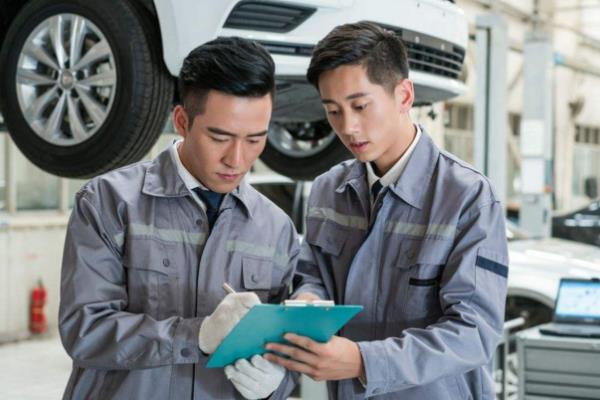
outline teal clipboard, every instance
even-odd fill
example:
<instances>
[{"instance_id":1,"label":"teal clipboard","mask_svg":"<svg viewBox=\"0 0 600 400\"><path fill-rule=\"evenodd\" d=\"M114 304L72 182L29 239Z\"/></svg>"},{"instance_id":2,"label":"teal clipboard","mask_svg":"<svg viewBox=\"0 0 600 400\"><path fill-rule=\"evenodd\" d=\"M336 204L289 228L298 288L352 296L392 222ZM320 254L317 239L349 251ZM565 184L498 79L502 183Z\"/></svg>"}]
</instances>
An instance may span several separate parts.
<instances>
[{"instance_id":1,"label":"teal clipboard","mask_svg":"<svg viewBox=\"0 0 600 400\"><path fill-rule=\"evenodd\" d=\"M249 358L257 354L262 354L266 352L265 345L270 342L287 343L283 337L284 333L293 333L311 338L316 341L326 342L355 315L362 310L363 306L353 305L319 306L308 305L302 306L295 306L260 304L253 307L249 311L223 340L208 360L206 367L210 368L223 367L232 363L241 358Z\"/></svg>"}]
</instances>

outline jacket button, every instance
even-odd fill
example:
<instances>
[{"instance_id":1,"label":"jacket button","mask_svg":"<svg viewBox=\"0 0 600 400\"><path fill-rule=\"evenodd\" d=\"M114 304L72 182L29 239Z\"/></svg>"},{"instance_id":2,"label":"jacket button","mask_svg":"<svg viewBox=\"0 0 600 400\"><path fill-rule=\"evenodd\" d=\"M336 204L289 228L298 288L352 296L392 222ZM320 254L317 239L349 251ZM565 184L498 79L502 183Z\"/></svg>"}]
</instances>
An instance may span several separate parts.
<instances>
[{"instance_id":1,"label":"jacket button","mask_svg":"<svg viewBox=\"0 0 600 400\"><path fill-rule=\"evenodd\" d=\"M190 350L187 348L183 348L180 353L182 357L189 357L190 355Z\"/></svg>"},{"instance_id":2,"label":"jacket button","mask_svg":"<svg viewBox=\"0 0 600 400\"><path fill-rule=\"evenodd\" d=\"M258 276L256 274L252 274L251 277L251 281L255 283L258 281Z\"/></svg>"},{"instance_id":3,"label":"jacket button","mask_svg":"<svg viewBox=\"0 0 600 400\"><path fill-rule=\"evenodd\" d=\"M163 258L163 266L165 267L169 267L170 263L169 259L165 258L164 260Z\"/></svg>"},{"instance_id":4,"label":"jacket button","mask_svg":"<svg viewBox=\"0 0 600 400\"><path fill-rule=\"evenodd\" d=\"M197 219L196 222L197 225L199 226L203 225L203 220L201 219Z\"/></svg>"}]
</instances>

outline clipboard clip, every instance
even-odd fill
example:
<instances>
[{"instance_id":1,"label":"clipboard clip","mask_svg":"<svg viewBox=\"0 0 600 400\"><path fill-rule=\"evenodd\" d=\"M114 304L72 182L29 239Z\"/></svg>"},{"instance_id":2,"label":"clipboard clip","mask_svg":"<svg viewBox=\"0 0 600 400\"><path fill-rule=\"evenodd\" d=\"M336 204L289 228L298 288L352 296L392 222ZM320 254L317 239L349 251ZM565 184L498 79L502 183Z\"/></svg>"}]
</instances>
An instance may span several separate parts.
<instances>
[{"instance_id":1,"label":"clipboard clip","mask_svg":"<svg viewBox=\"0 0 600 400\"><path fill-rule=\"evenodd\" d=\"M285 300L284 302L284 306L287 307L296 307L313 306L328 307L332 307L335 305L334 301L330 300L314 300L310 301L304 300Z\"/></svg>"}]
</instances>

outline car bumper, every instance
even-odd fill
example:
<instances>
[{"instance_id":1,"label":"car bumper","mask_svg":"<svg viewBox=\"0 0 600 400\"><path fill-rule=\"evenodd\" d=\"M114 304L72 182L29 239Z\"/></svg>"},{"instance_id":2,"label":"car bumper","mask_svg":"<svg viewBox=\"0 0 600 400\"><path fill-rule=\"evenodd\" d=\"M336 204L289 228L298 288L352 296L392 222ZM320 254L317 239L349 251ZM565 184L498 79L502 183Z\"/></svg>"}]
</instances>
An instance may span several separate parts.
<instances>
[{"instance_id":1,"label":"car bumper","mask_svg":"<svg viewBox=\"0 0 600 400\"><path fill-rule=\"evenodd\" d=\"M183 59L195 47L217 36L238 36L260 41L271 51L276 64L276 72L279 77L287 76L304 77L310 61L310 55L316 43L339 24L368 20L395 31L406 41L411 67L411 76L416 88L416 103L429 103L446 99L464 93L465 86L459 77L468 40L468 24L464 13L451 2L440 0L422 0L415 2L403 2L395 0L312 0L300 1L280 0L275 3L300 5L313 10L305 20L289 32L271 32L249 29L231 28L228 19L239 4L239 0L221 1L217 7L211 0L156 0L163 39L163 45L166 65L173 75L177 75Z\"/></svg>"}]
</instances>

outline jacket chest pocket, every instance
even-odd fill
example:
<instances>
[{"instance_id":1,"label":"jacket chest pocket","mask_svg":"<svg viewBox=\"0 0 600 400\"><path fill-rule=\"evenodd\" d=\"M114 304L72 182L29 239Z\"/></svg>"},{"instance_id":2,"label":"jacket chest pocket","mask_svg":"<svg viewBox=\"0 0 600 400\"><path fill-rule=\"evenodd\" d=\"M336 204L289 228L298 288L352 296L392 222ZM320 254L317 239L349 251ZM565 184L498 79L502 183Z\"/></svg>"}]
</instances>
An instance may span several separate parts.
<instances>
[{"instance_id":1,"label":"jacket chest pocket","mask_svg":"<svg viewBox=\"0 0 600 400\"><path fill-rule=\"evenodd\" d=\"M256 294L262 303L267 303L274 298L272 294L276 292L281 286L282 275L274 268L273 259L264 257L242 254L237 253L233 258L221 263L223 270L218 272L211 269L213 276L205 278L205 285L199 289L197 294L198 304L197 315L201 317L212 314L220 302L227 296L227 292L223 288L223 283L226 282L237 292L252 292Z\"/></svg>"},{"instance_id":2,"label":"jacket chest pocket","mask_svg":"<svg viewBox=\"0 0 600 400\"><path fill-rule=\"evenodd\" d=\"M268 303L270 298L271 290L276 291L281 286L274 282L273 281L273 262L272 260L248 256L244 256L242 259L242 285L245 291L250 291L256 293L260 299L262 303Z\"/></svg>"},{"instance_id":3,"label":"jacket chest pocket","mask_svg":"<svg viewBox=\"0 0 600 400\"><path fill-rule=\"evenodd\" d=\"M128 311L136 313L145 313L157 319L162 319L175 315L181 315L181 302L180 273L179 269L181 262L180 257L182 250L178 244L168 243L152 239L132 239L128 245L125 265L127 269L128 280L127 285L129 303Z\"/></svg>"},{"instance_id":4,"label":"jacket chest pocket","mask_svg":"<svg viewBox=\"0 0 600 400\"><path fill-rule=\"evenodd\" d=\"M431 320L439 317L442 313L439 296L442 273L447 261L452 242L448 240L424 239L419 240L411 239L404 239L401 243L397 262L393 265L399 280L398 284L402 291L397 298L401 303L396 305L399 309L402 320L420 324L427 325Z\"/></svg>"}]
</instances>

